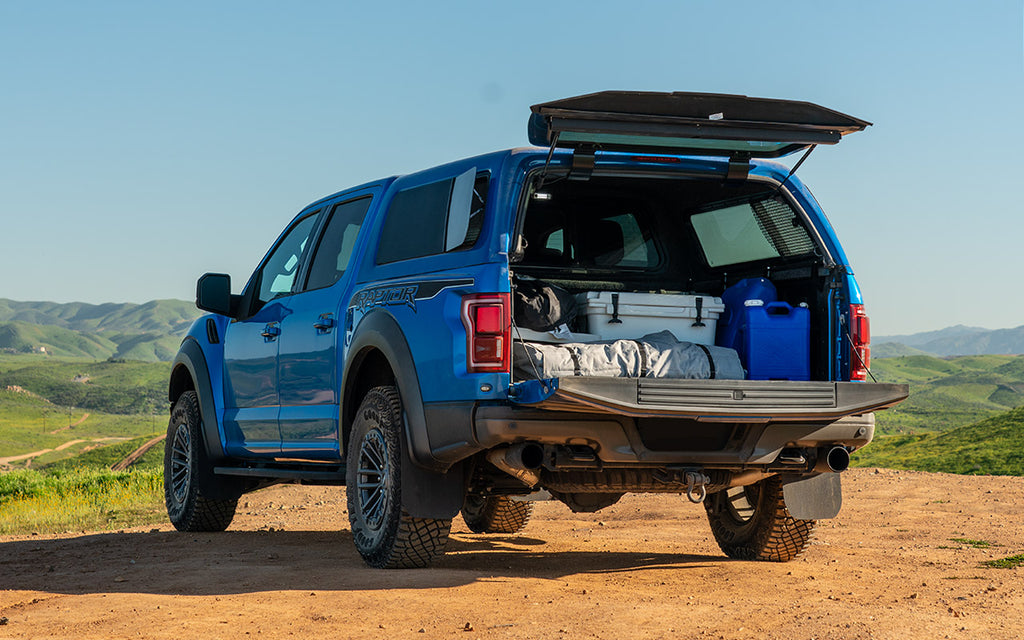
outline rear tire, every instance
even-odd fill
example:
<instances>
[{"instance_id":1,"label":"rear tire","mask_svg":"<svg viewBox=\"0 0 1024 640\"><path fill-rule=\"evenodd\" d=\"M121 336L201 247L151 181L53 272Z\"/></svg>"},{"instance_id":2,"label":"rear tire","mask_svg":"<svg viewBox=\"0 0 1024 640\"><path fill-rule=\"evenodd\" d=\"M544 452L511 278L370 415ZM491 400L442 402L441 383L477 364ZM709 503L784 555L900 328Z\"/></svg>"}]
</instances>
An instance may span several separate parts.
<instances>
[{"instance_id":1,"label":"rear tire","mask_svg":"<svg viewBox=\"0 0 1024 640\"><path fill-rule=\"evenodd\" d=\"M723 552L734 559L785 562L793 559L807 547L816 524L816 520L799 520L792 517L784 503L781 478L776 476L751 485L723 490L709 496L705 502L709 523L715 538Z\"/></svg>"},{"instance_id":2,"label":"rear tire","mask_svg":"<svg viewBox=\"0 0 1024 640\"><path fill-rule=\"evenodd\" d=\"M505 496L486 497L467 495L462 509L461 514L469 529L475 533L500 533L513 534L522 531L528 522L533 511L533 502L517 501Z\"/></svg>"},{"instance_id":3,"label":"rear tire","mask_svg":"<svg viewBox=\"0 0 1024 640\"><path fill-rule=\"evenodd\" d=\"M405 429L400 395L394 386L372 388L362 401L353 424L348 447L346 479L348 512L355 546L368 565L377 568L423 568L444 552L450 530L451 520L410 517L402 505L402 458L401 435Z\"/></svg>"},{"instance_id":4,"label":"rear tire","mask_svg":"<svg viewBox=\"0 0 1024 640\"><path fill-rule=\"evenodd\" d=\"M177 530L193 532L206 531L223 531L230 525L236 510L239 494L225 499L221 496L214 498L210 483L215 482L204 446L198 397L195 391L186 391L181 395L172 409L165 446L164 469L165 502L169 519Z\"/></svg>"}]
</instances>

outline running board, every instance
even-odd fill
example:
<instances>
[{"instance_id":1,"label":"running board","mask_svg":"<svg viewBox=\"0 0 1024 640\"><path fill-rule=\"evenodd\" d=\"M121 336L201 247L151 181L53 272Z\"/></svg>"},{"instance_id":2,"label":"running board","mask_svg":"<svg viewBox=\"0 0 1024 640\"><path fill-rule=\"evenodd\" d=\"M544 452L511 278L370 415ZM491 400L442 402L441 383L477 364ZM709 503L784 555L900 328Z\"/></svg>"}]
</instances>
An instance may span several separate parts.
<instances>
[{"instance_id":1,"label":"running board","mask_svg":"<svg viewBox=\"0 0 1024 640\"><path fill-rule=\"evenodd\" d=\"M219 475L297 481L301 483L331 485L345 485L346 468L345 464L312 464L310 465L290 465L286 466L270 465L253 465L242 467L219 466L214 468L214 474Z\"/></svg>"}]
</instances>

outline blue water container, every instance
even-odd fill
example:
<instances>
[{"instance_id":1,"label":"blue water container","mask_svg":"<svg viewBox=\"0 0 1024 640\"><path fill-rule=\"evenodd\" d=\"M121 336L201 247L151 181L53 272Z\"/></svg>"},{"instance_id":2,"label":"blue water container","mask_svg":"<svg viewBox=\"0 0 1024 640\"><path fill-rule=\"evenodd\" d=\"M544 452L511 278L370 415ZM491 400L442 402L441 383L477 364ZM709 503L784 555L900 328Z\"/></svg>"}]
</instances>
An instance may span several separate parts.
<instances>
[{"instance_id":1,"label":"blue water container","mask_svg":"<svg viewBox=\"0 0 1024 640\"><path fill-rule=\"evenodd\" d=\"M765 304L776 301L777 297L775 286L768 280L764 278L748 278L739 281L725 290L720 298L725 305L725 311L718 319L715 345L736 349L743 357L743 346L741 342L740 331L745 319L745 303L749 300L759 300Z\"/></svg>"},{"instance_id":2,"label":"blue water container","mask_svg":"<svg viewBox=\"0 0 1024 640\"><path fill-rule=\"evenodd\" d=\"M738 351L748 371L748 380L810 380L809 344L810 340L810 310L806 307L793 307L784 302L773 302L762 304L747 302L743 312L744 319L740 331L741 347Z\"/></svg>"}]
</instances>

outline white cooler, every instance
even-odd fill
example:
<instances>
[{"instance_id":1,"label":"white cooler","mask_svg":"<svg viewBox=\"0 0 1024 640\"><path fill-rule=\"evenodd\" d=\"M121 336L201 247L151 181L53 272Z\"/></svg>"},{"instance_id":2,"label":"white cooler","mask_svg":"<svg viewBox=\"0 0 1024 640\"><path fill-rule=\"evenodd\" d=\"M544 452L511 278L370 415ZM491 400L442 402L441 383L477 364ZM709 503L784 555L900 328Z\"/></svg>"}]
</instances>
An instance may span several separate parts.
<instances>
[{"instance_id":1,"label":"white cooler","mask_svg":"<svg viewBox=\"0 0 1024 640\"><path fill-rule=\"evenodd\" d=\"M621 339L634 339L664 330L670 330L678 340L707 345L714 345L717 321L725 308L720 298L710 296L675 294L627 293L601 291L578 293L579 314L587 317L587 333L599 335L602 340Z\"/></svg>"}]
</instances>

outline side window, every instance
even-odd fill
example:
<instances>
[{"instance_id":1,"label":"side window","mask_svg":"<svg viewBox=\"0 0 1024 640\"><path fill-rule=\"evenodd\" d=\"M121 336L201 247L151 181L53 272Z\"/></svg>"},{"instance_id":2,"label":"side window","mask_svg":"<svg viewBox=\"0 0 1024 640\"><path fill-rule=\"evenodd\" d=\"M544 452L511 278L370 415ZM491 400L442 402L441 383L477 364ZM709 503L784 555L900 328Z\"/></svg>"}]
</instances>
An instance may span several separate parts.
<instances>
[{"instance_id":1,"label":"side window","mask_svg":"<svg viewBox=\"0 0 1024 640\"><path fill-rule=\"evenodd\" d=\"M559 255L563 254L564 248L564 234L563 229L559 228L548 235L544 244L544 248Z\"/></svg>"},{"instance_id":2,"label":"side window","mask_svg":"<svg viewBox=\"0 0 1024 640\"><path fill-rule=\"evenodd\" d=\"M304 217L288 231L260 269L258 280L258 291L254 305L253 312L275 298L291 293L302 255L319 212L318 210Z\"/></svg>"},{"instance_id":3,"label":"side window","mask_svg":"<svg viewBox=\"0 0 1024 640\"><path fill-rule=\"evenodd\" d=\"M623 255L617 266L650 267L657 265L658 259L652 238L641 230L638 219L631 212L609 218L620 227L623 239Z\"/></svg>"},{"instance_id":4,"label":"side window","mask_svg":"<svg viewBox=\"0 0 1024 640\"><path fill-rule=\"evenodd\" d=\"M588 220L577 220L573 245L578 261L583 264L601 267L628 267L653 268L659 263L660 258L653 240L653 234L647 218L630 212L607 217Z\"/></svg>"},{"instance_id":5,"label":"side window","mask_svg":"<svg viewBox=\"0 0 1024 640\"><path fill-rule=\"evenodd\" d=\"M814 252L815 245L787 202L780 199L770 199L719 208L693 215L690 220L710 267L716 267L760 260L810 254Z\"/></svg>"},{"instance_id":6,"label":"side window","mask_svg":"<svg viewBox=\"0 0 1024 640\"><path fill-rule=\"evenodd\" d=\"M475 169L471 169L460 176L403 190L395 195L387 212L381 233L377 255L377 264L384 264L414 258L471 248L479 238L483 225L488 183L488 176L484 174L477 175Z\"/></svg>"},{"instance_id":7,"label":"side window","mask_svg":"<svg viewBox=\"0 0 1024 640\"><path fill-rule=\"evenodd\" d=\"M371 202L371 198L366 197L339 204L334 207L313 256L305 288L307 290L327 287L339 280L348 267L363 220Z\"/></svg>"}]
</instances>

